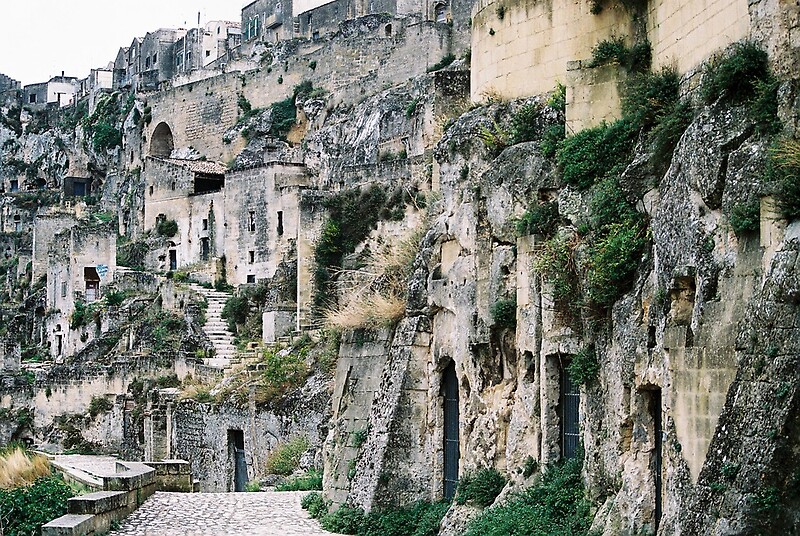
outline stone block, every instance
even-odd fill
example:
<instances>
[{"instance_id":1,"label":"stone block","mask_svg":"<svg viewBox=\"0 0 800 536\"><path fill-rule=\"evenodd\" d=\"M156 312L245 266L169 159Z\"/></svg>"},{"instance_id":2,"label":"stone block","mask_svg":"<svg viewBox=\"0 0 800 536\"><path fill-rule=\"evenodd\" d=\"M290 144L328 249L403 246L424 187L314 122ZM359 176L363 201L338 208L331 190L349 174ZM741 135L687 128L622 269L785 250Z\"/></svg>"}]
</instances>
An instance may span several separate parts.
<instances>
[{"instance_id":1,"label":"stone block","mask_svg":"<svg viewBox=\"0 0 800 536\"><path fill-rule=\"evenodd\" d=\"M102 491L87 494L68 499L68 510L70 514L98 514L107 512L126 507L128 503L127 491Z\"/></svg>"},{"instance_id":2,"label":"stone block","mask_svg":"<svg viewBox=\"0 0 800 536\"><path fill-rule=\"evenodd\" d=\"M94 515L88 514L74 515L76 514L69 514L60 517L42 526L42 536L82 536L94 532Z\"/></svg>"}]
</instances>

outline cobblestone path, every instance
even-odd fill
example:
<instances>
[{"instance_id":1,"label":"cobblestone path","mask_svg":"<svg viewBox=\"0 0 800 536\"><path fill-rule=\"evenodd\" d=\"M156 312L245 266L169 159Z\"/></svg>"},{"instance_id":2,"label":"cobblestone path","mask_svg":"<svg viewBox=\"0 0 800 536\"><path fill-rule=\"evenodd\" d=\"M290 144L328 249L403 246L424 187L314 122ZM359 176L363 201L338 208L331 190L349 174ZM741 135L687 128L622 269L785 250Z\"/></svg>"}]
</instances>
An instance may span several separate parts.
<instances>
[{"instance_id":1,"label":"cobblestone path","mask_svg":"<svg viewBox=\"0 0 800 536\"><path fill-rule=\"evenodd\" d=\"M300 499L306 492L211 493L177 493L157 492L123 522L120 528L110 532L111 536L245 536L319 536L332 534L321 529L319 523L308 515L300 506Z\"/></svg>"}]
</instances>

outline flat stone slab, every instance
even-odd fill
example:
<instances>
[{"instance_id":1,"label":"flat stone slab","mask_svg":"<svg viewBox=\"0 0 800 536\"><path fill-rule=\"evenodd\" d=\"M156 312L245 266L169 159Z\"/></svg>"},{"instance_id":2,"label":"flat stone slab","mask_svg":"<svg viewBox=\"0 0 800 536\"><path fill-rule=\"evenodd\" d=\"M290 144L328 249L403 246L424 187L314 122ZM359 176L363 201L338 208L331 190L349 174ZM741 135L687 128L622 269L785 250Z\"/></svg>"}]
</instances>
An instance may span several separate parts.
<instances>
[{"instance_id":1,"label":"flat stone slab","mask_svg":"<svg viewBox=\"0 0 800 536\"><path fill-rule=\"evenodd\" d=\"M318 536L333 534L321 529L318 521L311 518L300 506L300 499L309 492L210 493L194 493L190 494L157 492L136 511L127 518L119 529L111 532L110 536Z\"/></svg>"},{"instance_id":2,"label":"flat stone slab","mask_svg":"<svg viewBox=\"0 0 800 536\"><path fill-rule=\"evenodd\" d=\"M79 496L68 499L68 509L71 514L100 514L123 508L127 506L127 493L124 491L100 491Z\"/></svg>"},{"instance_id":3,"label":"flat stone slab","mask_svg":"<svg viewBox=\"0 0 800 536\"><path fill-rule=\"evenodd\" d=\"M93 526L93 520L94 516L90 514L79 515L71 514L67 514L48 523L42 526L42 536L69 536L85 534L90 531Z\"/></svg>"}]
</instances>

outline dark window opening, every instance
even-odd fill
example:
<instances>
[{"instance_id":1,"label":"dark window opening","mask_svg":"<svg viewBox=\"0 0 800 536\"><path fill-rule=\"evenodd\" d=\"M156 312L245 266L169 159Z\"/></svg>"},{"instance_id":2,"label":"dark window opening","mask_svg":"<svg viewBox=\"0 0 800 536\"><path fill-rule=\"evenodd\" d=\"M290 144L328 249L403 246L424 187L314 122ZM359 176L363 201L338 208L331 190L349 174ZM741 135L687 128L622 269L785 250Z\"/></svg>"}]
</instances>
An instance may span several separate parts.
<instances>
[{"instance_id":1,"label":"dark window opening","mask_svg":"<svg viewBox=\"0 0 800 536\"><path fill-rule=\"evenodd\" d=\"M208 219L202 219L202 230L208 230Z\"/></svg>"},{"instance_id":2,"label":"dark window opening","mask_svg":"<svg viewBox=\"0 0 800 536\"><path fill-rule=\"evenodd\" d=\"M435 8L435 12L436 22L441 23L447 23L447 7L443 4L438 4Z\"/></svg>"},{"instance_id":3,"label":"dark window opening","mask_svg":"<svg viewBox=\"0 0 800 536\"><path fill-rule=\"evenodd\" d=\"M194 185L194 194L200 194L211 193L220 191L224 186L224 175L198 175L195 176Z\"/></svg>"},{"instance_id":4,"label":"dark window opening","mask_svg":"<svg viewBox=\"0 0 800 536\"><path fill-rule=\"evenodd\" d=\"M255 253L254 251L250 251L248 252L249 260L249 264L253 264L255 259Z\"/></svg>"},{"instance_id":5,"label":"dark window opening","mask_svg":"<svg viewBox=\"0 0 800 536\"><path fill-rule=\"evenodd\" d=\"M36 103L37 101L36 94L30 94L29 97L29 103Z\"/></svg>"},{"instance_id":6,"label":"dark window opening","mask_svg":"<svg viewBox=\"0 0 800 536\"><path fill-rule=\"evenodd\" d=\"M256 280L255 275L251 274L250 273L247 277L246 282L249 284L255 284L256 282Z\"/></svg>"},{"instance_id":7,"label":"dark window opening","mask_svg":"<svg viewBox=\"0 0 800 536\"><path fill-rule=\"evenodd\" d=\"M170 250L169 253L169 270L174 272L177 268L177 254L176 250Z\"/></svg>"},{"instance_id":8,"label":"dark window opening","mask_svg":"<svg viewBox=\"0 0 800 536\"><path fill-rule=\"evenodd\" d=\"M154 186L151 185L149 188L149 195L152 196L154 192Z\"/></svg>"},{"instance_id":9,"label":"dark window opening","mask_svg":"<svg viewBox=\"0 0 800 536\"><path fill-rule=\"evenodd\" d=\"M21 219L19 215L15 215L14 218L14 224L15 232L20 232L21 230Z\"/></svg>"},{"instance_id":10,"label":"dark window opening","mask_svg":"<svg viewBox=\"0 0 800 536\"><path fill-rule=\"evenodd\" d=\"M452 361L444 370L442 376L442 391L444 408L444 444L443 475L444 485L443 494L445 499L453 499L458 482L459 462L460 457L459 446L459 402L458 381L454 365Z\"/></svg>"},{"instance_id":11,"label":"dark window opening","mask_svg":"<svg viewBox=\"0 0 800 536\"><path fill-rule=\"evenodd\" d=\"M278 236L282 236L284 231L283 220L283 211L278 211L277 214L278 223L277 224L277 232Z\"/></svg>"},{"instance_id":12,"label":"dark window opening","mask_svg":"<svg viewBox=\"0 0 800 536\"><path fill-rule=\"evenodd\" d=\"M66 297L67 293L67 283L66 281L62 281L61 284L61 298Z\"/></svg>"},{"instance_id":13,"label":"dark window opening","mask_svg":"<svg viewBox=\"0 0 800 536\"><path fill-rule=\"evenodd\" d=\"M579 450L580 440L580 416L579 412L580 404L580 395L579 386L572 382L568 372L569 360L565 360L561 362L560 379L560 395L559 406L560 428L560 437L562 458L567 459L574 458Z\"/></svg>"},{"instance_id":14,"label":"dark window opening","mask_svg":"<svg viewBox=\"0 0 800 536\"><path fill-rule=\"evenodd\" d=\"M18 192L19 188L19 184L18 180L14 179L13 178L10 182L10 189L11 193Z\"/></svg>"},{"instance_id":15,"label":"dark window opening","mask_svg":"<svg viewBox=\"0 0 800 536\"><path fill-rule=\"evenodd\" d=\"M201 261L208 261L210 254L210 243L209 238L205 237L201 239Z\"/></svg>"},{"instance_id":16,"label":"dark window opening","mask_svg":"<svg viewBox=\"0 0 800 536\"><path fill-rule=\"evenodd\" d=\"M250 232L255 232L256 230L255 217L255 212L250 210L249 215L249 223L248 227Z\"/></svg>"},{"instance_id":17,"label":"dark window opening","mask_svg":"<svg viewBox=\"0 0 800 536\"><path fill-rule=\"evenodd\" d=\"M385 27L385 36L387 37L391 37L392 35L392 26L391 24L387 24Z\"/></svg>"},{"instance_id":18,"label":"dark window opening","mask_svg":"<svg viewBox=\"0 0 800 536\"><path fill-rule=\"evenodd\" d=\"M171 186L171 190L175 191L176 189L176 181L172 181Z\"/></svg>"}]
</instances>

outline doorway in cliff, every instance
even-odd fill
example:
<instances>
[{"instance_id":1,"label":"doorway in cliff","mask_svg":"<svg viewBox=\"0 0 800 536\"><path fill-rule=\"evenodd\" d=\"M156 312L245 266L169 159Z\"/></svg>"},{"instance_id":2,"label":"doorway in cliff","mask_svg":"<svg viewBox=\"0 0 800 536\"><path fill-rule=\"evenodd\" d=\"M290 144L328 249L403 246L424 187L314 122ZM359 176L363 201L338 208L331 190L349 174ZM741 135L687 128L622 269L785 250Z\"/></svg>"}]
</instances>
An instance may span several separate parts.
<instances>
[{"instance_id":1,"label":"doorway in cliff","mask_svg":"<svg viewBox=\"0 0 800 536\"><path fill-rule=\"evenodd\" d=\"M580 449L580 392L579 387L571 378L569 372L570 359L561 360L560 376L559 411L561 452L562 458L567 459L575 457Z\"/></svg>"},{"instance_id":2,"label":"doorway in cliff","mask_svg":"<svg viewBox=\"0 0 800 536\"><path fill-rule=\"evenodd\" d=\"M233 466L233 491L238 492L242 492L246 491L246 485L248 480L247 469L244 446L243 430L228 429L228 436L229 455Z\"/></svg>"},{"instance_id":3,"label":"doorway in cliff","mask_svg":"<svg viewBox=\"0 0 800 536\"><path fill-rule=\"evenodd\" d=\"M444 499L452 499L455 495L458 479L460 451L459 446L459 403L458 382L454 364L452 361L444 370L442 376L442 391L444 408L444 462L443 466L444 494Z\"/></svg>"},{"instance_id":4,"label":"doorway in cliff","mask_svg":"<svg viewBox=\"0 0 800 536\"><path fill-rule=\"evenodd\" d=\"M662 514L663 492L663 444L662 393L660 388L654 388L643 391L644 393L651 422L651 433L653 449L650 464L650 469L653 475L654 495L655 502L654 507L654 524L656 532L660 524Z\"/></svg>"}]
</instances>

